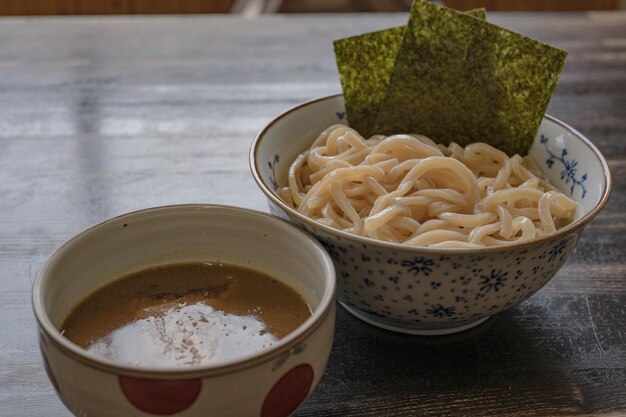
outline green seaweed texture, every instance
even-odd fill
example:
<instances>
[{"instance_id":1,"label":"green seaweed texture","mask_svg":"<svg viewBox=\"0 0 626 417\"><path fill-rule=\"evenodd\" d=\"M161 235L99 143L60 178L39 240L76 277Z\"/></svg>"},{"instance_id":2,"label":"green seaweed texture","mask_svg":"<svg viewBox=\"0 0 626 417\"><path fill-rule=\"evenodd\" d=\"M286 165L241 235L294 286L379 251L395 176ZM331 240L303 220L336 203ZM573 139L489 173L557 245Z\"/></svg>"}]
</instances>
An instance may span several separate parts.
<instances>
[{"instance_id":1,"label":"green seaweed texture","mask_svg":"<svg viewBox=\"0 0 626 417\"><path fill-rule=\"evenodd\" d=\"M380 106L385 98L398 52L401 46L405 26L401 26L337 40L333 43L342 86L346 109L350 126L366 137L373 135L373 129ZM484 20L486 16L485 9L481 8L465 12L469 15Z\"/></svg>"},{"instance_id":2,"label":"green seaweed texture","mask_svg":"<svg viewBox=\"0 0 626 417\"><path fill-rule=\"evenodd\" d=\"M421 0L416 0L411 9L409 22L406 27L399 27L335 41L335 51L350 125L366 137L376 134L417 133L426 135L440 143L456 142L464 146L473 142L485 142L510 154L526 154L533 140L557 83L567 55L564 51L484 21L484 10L465 14Z\"/></svg>"},{"instance_id":3,"label":"green seaweed texture","mask_svg":"<svg viewBox=\"0 0 626 417\"><path fill-rule=\"evenodd\" d=\"M392 28L334 41L334 48L342 86L347 115L350 126L366 137L371 135L372 131L380 105L385 98L398 51L401 45L404 26Z\"/></svg>"},{"instance_id":4,"label":"green seaweed texture","mask_svg":"<svg viewBox=\"0 0 626 417\"><path fill-rule=\"evenodd\" d=\"M502 150L508 154L527 154L555 87L566 58L566 52L489 23L428 2L416 1L412 7L409 20L395 64L386 96L377 114L374 131L384 134L404 132L420 132L445 145L453 141L463 146L473 142L485 142Z\"/></svg>"}]
</instances>

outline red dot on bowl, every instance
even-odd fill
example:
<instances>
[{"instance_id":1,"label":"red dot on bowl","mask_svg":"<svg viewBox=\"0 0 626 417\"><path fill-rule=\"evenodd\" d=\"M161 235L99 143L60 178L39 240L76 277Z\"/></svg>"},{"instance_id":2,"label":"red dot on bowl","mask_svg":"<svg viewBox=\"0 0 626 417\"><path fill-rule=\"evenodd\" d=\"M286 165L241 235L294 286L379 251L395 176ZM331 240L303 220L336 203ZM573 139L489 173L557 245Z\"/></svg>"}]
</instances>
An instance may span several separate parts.
<instances>
[{"instance_id":1,"label":"red dot on bowl","mask_svg":"<svg viewBox=\"0 0 626 417\"><path fill-rule=\"evenodd\" d=\"M262 417L286 417L292 412L304 401L308 394L312 384L314 376L314 371L311 365L307 364L302 364L295 367L289 371L276 383L267 396L264 402L261 414Z\"/></svg>"},{"instance_id":2,"label":"red dot on bowl","mask_svg":"<svg viewBox=\"0 0 626 417\"><path fill-rule=\"evenodd\" d=\"M200 379L178 380L157 380L119 376L119 381L121 389L130 403L138 409L151 414L160 415L167 415L176 413L184 410L191 406L198 396L202 385Z\"/></svg>"}]
</instances>

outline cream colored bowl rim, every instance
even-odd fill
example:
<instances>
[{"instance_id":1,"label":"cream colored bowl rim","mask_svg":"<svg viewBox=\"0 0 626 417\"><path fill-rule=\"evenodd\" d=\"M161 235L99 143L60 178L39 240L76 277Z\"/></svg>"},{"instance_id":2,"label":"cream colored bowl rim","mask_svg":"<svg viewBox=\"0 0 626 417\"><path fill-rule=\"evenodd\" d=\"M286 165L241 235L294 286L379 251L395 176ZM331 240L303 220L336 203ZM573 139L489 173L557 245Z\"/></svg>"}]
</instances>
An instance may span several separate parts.
<instances>
[{"instance_id":1,"label":"cream colored bowl rim","mask_svg":"<svg viewBox=\"0 0 626 417\"><path fill-rule=\"evenodd\" d=\"M301 214L280 199L260 177L259 162L256 158L259 147L271 128L278 122L303 108L315 103L335 99L343 94L339 93L320 97L298 104L281 113L266 125L256 136L250 147L249 156L249 165L253 176L260 189L272 202L278 206L290 216L313 228L317 228L332 236L338 237L367 247L387 249L405 253L460 254L480 254L496 252L502 252L534 246L549 241L567 236L588 223L600 212L608 200L612 189L612 180L607 161L593 143L578 131L567 124L552 116L545 114L544 118L560 126L579 138L601 162L604 179L604 187L597 203L588 213L570 224L552 233L531 241L495 247L473 248L443 248L413 247L401 244L377 240L371 238L354 235L328 226L311 219Z\"/></svg>"},{"instance_id":2,"label":"cream colored bowl rim","mask_svg":"<svg viewBox=\"0 0 626 417\"><path fill-rule=\"evenodd\" d=\"M321 244L314 238L291 223L274 215L250 209L224 205L210 204L177 204L148 208L130 212L108 219L88 228L66 241L49 256L40 270L34 282L32 290L32 304L36 320L50 342L70 357L86 365L108 373L143 378L173 379L214 376L230 373L276 359L282 353L301 343L317 329L332 310L332 306L335 301L336 281L335 272L332 260ZM312 243L327 273L323 278L325 282L325 288L319 305L308 319L295 330L268 349L233 360L213 365L182 367L144 367L126 365L97 356L85 350L62 336L50 320L44 308L42 282L51 263L63 256L64 252L94 231L133 217L153 214L157 212L170 213L178 213L190 210L207 211L207 213L219 209L234 213L240 216L257 217L265 217L272 222L281 223L292 233L306 239Z\"/></svg>"}]
</instances>

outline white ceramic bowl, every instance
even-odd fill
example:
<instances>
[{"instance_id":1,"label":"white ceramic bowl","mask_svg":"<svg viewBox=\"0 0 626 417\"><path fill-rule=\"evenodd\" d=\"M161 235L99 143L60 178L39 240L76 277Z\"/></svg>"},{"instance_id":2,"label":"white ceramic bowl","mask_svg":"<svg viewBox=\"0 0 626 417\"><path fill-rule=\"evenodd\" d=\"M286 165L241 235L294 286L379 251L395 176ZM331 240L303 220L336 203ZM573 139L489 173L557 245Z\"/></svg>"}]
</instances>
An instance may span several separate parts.
<instances>
[{"instance_id":1,"label":"white ceramic bowl","mask_svg":"<svg viewBox=\"0 0 626 417\"><path fill-rule=\"evenodd\" d=\"M289 223L269 215L233 207L196 205L182 205L148 209L120 216L93 227L73 238L52 254L37 277L33 290L33 307L39 327L39 340L45 367L58 394L69 409L77 416L121 417L175 414L179 416L287 416L306 398L316 385L325 369L333 341L335 314L335 274L331 259L318 242ZM66 339L57 330L72 308L93 292L115 279L147 267L179 262L216 260L251 267L273 276L300 292L314 309L313 315L294 331L266 350L216 365L180 368L152 368L128 366L95 356Z\"/></svg>"},{"instance_id":2,"label":"white ceramic bowl","mask_svg":"<svg viewBox=\"0 0 626 417\"><path fill-rule=\"evenodd\" d=\"M303 103L279 115L258 134L250 149L250 165L255 180L267 198L272 212L289 219L318 238L333 257L338 275L338 299L347 310L367 322L387 329L414 334L442 334L455 332L475 326L494 314L521 302L545 285L561 267L573 249L585 225L600 211L608 199L611 188L611 177L606 161L594 145L576 130L550 116L545 116L529 153L532 159L555 186L582 205L582 216L574 222L552 234L530 242L495 248L467 249L439 249L410 247L356 236L323 225L302 215L278 198L277 189L286 184L289 166L297 155L309 147L322 130L333 124L345 122L346 115L342 95L333 95Z\"/></svg>"}]
</instances>

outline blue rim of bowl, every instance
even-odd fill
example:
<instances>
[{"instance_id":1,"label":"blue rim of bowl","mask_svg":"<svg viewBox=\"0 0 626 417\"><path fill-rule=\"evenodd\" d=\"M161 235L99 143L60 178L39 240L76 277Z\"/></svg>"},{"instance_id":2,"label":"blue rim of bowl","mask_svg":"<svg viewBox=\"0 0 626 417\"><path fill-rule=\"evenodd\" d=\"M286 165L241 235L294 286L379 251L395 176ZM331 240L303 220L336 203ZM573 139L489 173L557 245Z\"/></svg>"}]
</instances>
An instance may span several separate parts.
<instances>
[{"instance_id":1,"label":"blue rim of bowl","mask_svg":"<svg viewBox=\"0 0 626 417\"><path fill-rule=\"evenodd\" d=\"M364 237L345 232L320 223L301 214L292 207L282 201L261 178L256 158L257 150L268 131L278 122L297 110L315 103L335 99L343 94L339 93L313 99L294 106L278 115L259 132L252 143L249 152L249 167L256 182L263 194L290 216L313 228L321 229L327 234L365 245L370 245L403 252L418 252L438 254L469 254L501 252L534 246L543 242L548 242L569 235L585 225L595 217L602 209L608 200L612 190L612 180L608 164L602 154L592 142L574 128L552 116L545 114L544 118L562 127L579 138L596 156L602 165L605 184L597 204L585 215L555 232L530 241L500 246L477 248L433 248L418 246L411 246Z\"/></svg>"},{"instance_id":2,"label":"blue rim of bowl","mask_svg":"<svg viewBox=\"0 0 626 417\"><path fill-rule=\"evenodd\" d=\"M177 379L211 377L235 372L277 359L284 352L296 346L318 329L330 313L335 302L336 278L332 260L322 245L313 237L293 224L274 215L250 209L218 204L175 204L148 208L125 213L95 224L69 239L51 253L39 271L33 284L31 301L35 317L41 332L62 352L85 365L106 373L141 378L164 379ZM45 310L41 288L44 273L59 254L87 234L95 230L134 215L158 211L184 208L201 210L222 209L241 212L245 215L261 216L283 223L293 231L309 241L320 250L320 256L328 267L327 285L318 307L308 319L295 330L280 340L273 346L260 352L243 356L239 359L231 360L220 364L199 366L179 367L144 367L127 365L103 358L87 351L64 337L52 323Z\"/></svg>"}]
</instances>

